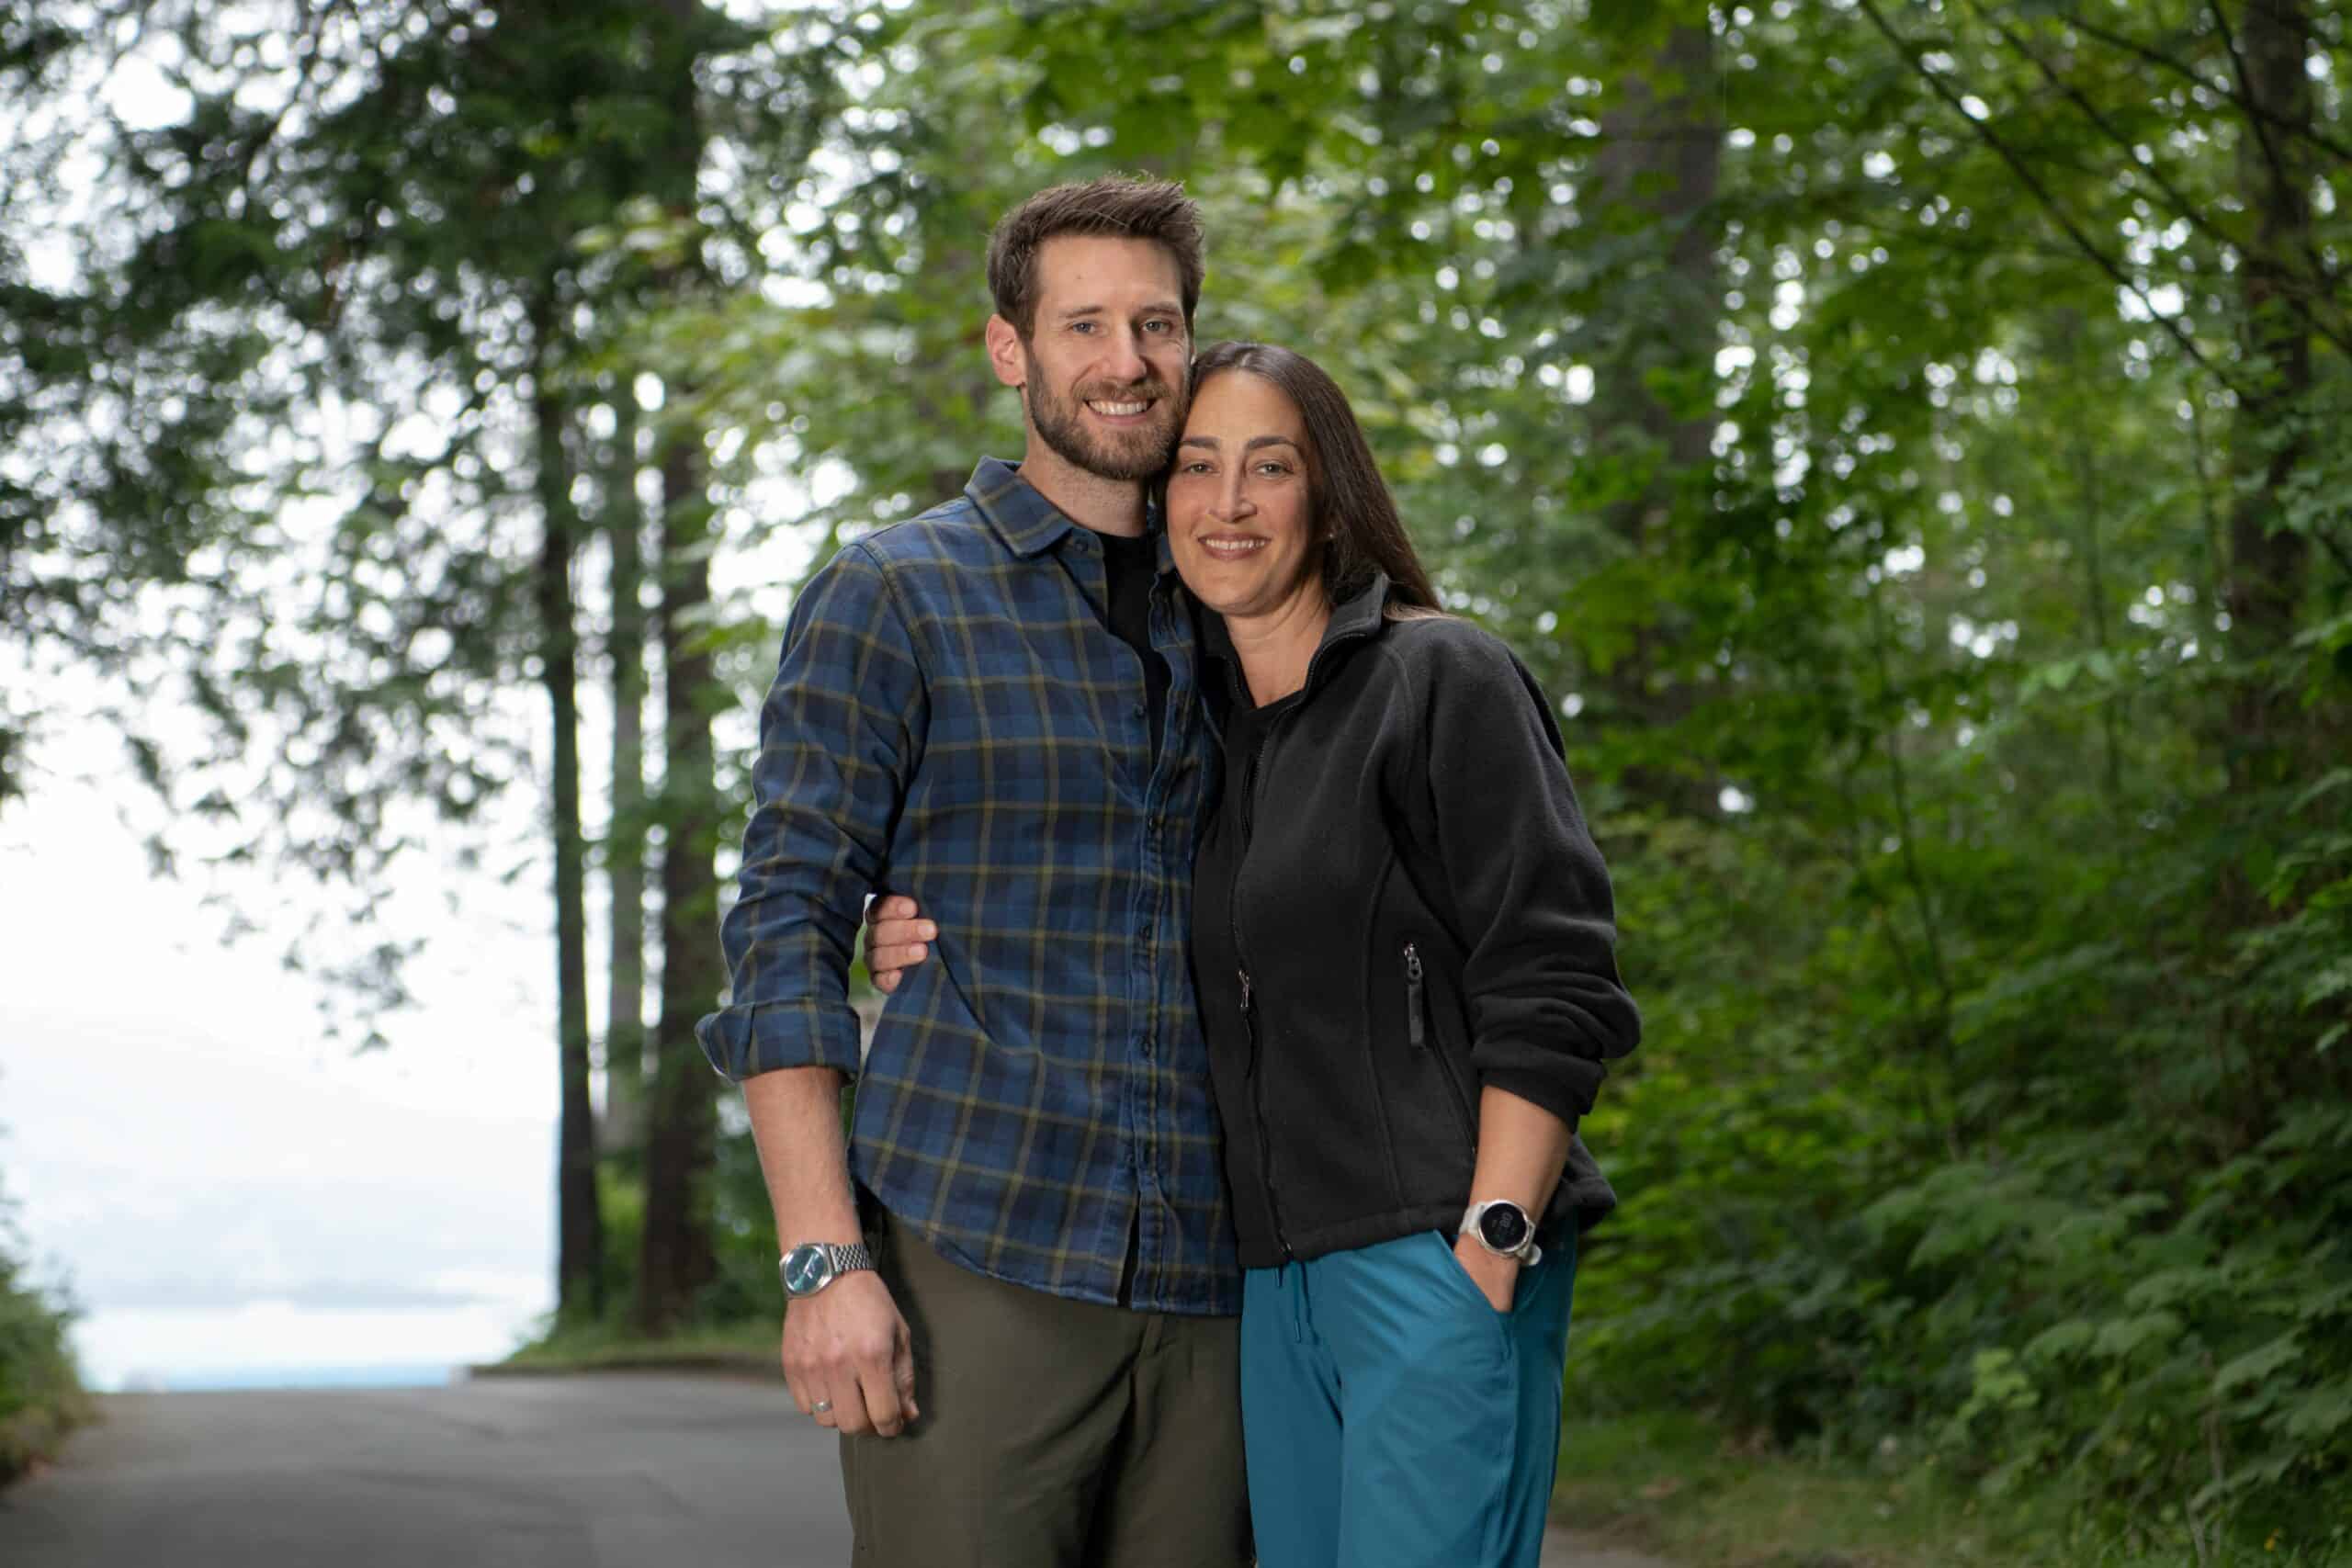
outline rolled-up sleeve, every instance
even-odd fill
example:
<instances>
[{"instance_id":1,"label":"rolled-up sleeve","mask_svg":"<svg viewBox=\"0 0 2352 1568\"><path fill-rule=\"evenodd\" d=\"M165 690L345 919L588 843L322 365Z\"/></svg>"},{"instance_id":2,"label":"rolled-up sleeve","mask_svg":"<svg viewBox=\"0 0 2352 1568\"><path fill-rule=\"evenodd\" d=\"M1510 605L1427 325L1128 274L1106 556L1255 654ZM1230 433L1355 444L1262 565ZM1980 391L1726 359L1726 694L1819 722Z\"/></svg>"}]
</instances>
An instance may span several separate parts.
<instances>
[{"instance_id":1,"label":"rolled-up sleeve","mask_svg":"<svg viewBox=\"0 0 2352 1568\"><path fill-rule=\"evenodd\" d=\"M821 570L802 592L788 620L779 667L761 709L759 754L752 770L753 808L744 837L737 899L721 924L721 941L731 980L728 1005L699 1021L697 1037L714 1067L732 1080L790 1066L826 1066L854 1075L860 1066L858 1021L847 998L847 972L865 898L886 874L890 841L922 743L928 711L922 661L882 561L854 543Z\"/></svg>"},{"instance_id":2,"label":"rolled-up sleeve","mask_svg":"<svg viewBox=\"0 0 2352 1568\"><path fill-rule=\"evenodd\" d=\"M1463 978L1474 1030L1472 1059L1482 1084L1509 1090L1559 1115L1572 1126L1591 1109L1610 1059L1625 1055L1638 1043L1641 1020L1616 966L1612 897L1608 874L1573 792L1559 733L1542 692L1506 647L1488 635L1463 626L1434 667L1426 721L1428 777L1438 827L1440 857L1468 950Z\"/></svg>"}]
</instances>

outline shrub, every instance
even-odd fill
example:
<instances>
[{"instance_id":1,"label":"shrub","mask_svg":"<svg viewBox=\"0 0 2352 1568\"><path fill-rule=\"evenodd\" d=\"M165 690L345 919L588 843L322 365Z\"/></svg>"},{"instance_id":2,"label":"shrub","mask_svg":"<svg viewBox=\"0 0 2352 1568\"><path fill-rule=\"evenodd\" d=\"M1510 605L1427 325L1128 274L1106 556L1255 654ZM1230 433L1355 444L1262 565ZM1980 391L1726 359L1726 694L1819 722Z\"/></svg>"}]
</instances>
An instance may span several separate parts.
<instances>
[{"instance_id":1,"label":"shrub","mask_svg":"<svg viewBox=\"0 0 2352 1568\"><path fill-rule=\"evenodd\" d=\"M16 1479L35 1461L51 1456L72 1428L88 1418L92 1409L82 1386L67 1337L72 1309L25 1280L23 1267L9 1250L14 1239L0 1230L0 1486Z\"/></svg>"}]
</instances>

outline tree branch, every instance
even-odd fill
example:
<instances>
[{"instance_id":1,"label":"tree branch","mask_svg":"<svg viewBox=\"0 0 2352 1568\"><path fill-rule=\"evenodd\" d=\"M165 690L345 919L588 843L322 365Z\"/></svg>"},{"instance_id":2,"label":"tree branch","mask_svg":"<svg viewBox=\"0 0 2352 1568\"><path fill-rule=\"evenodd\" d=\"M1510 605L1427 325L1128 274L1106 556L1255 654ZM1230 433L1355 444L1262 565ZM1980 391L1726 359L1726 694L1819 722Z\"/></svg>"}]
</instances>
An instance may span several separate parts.
<instances>
[{"instance_id":1,"label":"tree branch","mask_svg":"<svg viewBox=\"0 0 2352 1568\"><path fill-rule=\"evenodd\" d=\"M2226 372L2208 357L2178 322L2157 309L2144 288L2087 236L2026 163L1990 126L1968 113L1959 96L1889 24L1875 0L1856 0L1860 9L1898 54L2007 166L2083 254L2142 303L2153 321L2162 327L2189 358L2234 393L2241 390Z\"/></svg>"},{"instance_id":2,"label":"tree branch","mask_svg":"<svg viewBox=\"0 0 2352 1568\"><path fill-rule=\"evenodd\" d=\"M2063 77L2053 65L2038 54L2016 30L1986 10L1980 0L1968 0L1971 9L1996 30L2014 51L2035 66L2051 86L2075 107L2130 157L2135 168L2154 185L2178 215L2214 242L2242 254L2245 247L2223 232L2147 157L2143 157L2138 145L2082 92ZM2323 321L2306 299L2290 293L2287 301L2313 331L2347 354L2352 354L2352 336ZM2331 295L2338 276L2327 269L2324 260L2306 247L2319 280Z\"/></svg>"},{"instance_id":3,"label":"tree branch","mask_svg":"<svg viewBox=\"0 0 2352 1568\"><path fill-rule=\"evenodd\" d=\"M2222 98L2253 118L2289 131L2329 152L2347 164L2352 164L2352 144L2335 139L2315 127L2298 122L2248 101L2245 96L2207 80L2193 67L2140 41L2086 21L2070 11L2065 17L2066 26L2110 47L2130 53Z\"/></svg>"}]
</instances>

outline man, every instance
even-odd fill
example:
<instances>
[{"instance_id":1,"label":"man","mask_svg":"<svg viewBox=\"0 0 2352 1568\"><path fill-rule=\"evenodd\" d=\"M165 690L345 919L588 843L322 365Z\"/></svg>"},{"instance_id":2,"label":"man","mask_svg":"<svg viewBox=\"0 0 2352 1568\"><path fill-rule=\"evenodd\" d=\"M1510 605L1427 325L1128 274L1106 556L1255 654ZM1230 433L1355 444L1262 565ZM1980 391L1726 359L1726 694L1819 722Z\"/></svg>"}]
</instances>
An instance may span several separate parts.
<instances>
[{"instance_id":1,"label":"man","mask_svg":"<svg viewBox=\"0 0 2352 1568\"><path fill-rule=\"evenodd\" d=\"M1145 490L1179 434L1202 268L1197 209L1171 184L1105 179L1042 192L1002 219L989 243L989 366L1023 399L1027 445L1019 468L984 458L961 498L848 546L799 596L766 704L738 900L724 922L732 998L700 1031L712 1063L742 1084L778 1224L789 1303L781 1355L796 1404L838 1430L860 1565L1238 1565L1250 1556L1236 1392L1239 1287L1208 1076L1185 955L1193 840L1215 772L1192 632ZM862 1069L844 976L863 901L884 886L920 901L933 951L892 993ZM844 1079L862 1073L846 1150L838 1103Z\"/></svg>"}]
</instances>

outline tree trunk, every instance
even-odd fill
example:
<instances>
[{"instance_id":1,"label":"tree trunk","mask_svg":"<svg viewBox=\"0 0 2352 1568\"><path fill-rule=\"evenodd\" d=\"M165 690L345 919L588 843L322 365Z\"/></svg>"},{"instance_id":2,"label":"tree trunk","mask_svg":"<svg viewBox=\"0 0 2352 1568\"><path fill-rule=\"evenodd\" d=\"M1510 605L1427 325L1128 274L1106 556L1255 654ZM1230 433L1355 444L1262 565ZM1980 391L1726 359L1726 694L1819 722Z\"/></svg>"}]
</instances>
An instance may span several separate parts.
<instances>
[{"instance_id":1,"label":"tree trunk","mask_svg":"<svg viewBox=\"0 0 2352 1568\"><path fill-rule=\"evenodd\" d=\"M714 1270L711 1183L716 1132L715 1079L694 1036L697 1019L716 1005L725 983L717 932L717 807L709 715L715 706L713 670L697 625L709 602L707 476L698 431L677 427L673 418L662 439L659 637L663 673L663 772L657 815L662 829L660 1001L646 1154L645 1209L635 1314L639 1329L657 1336L676 1327ZM663 206L677 217L692 216L703 143L693 78L700 9L696 0L661 0L658 44L670 85L667 167L676 183L663 194ZM690 262L671 269L662 282L683 299L703 283L700 267ZM672 409L689 400L673 389Z\"/></svg>"},{"instance_id":2,"label":"tree trunk","mask_svg":"<svg viewBox=\"0 0 2352 1568\"><path fill-rule=\"evenodd\" d=\"M1602 117L1603 145L1594 158L1593 175L1605 231L1631 229L1653 239L1654 265L1626 268L1609 311L1621 336L1596 373L1594 448L1629 460L1646 477L1637 491L1611 509L1608 521L1628 552L1642 558L1665 550L1679 502L1687 494L1704 494L1712 466L1713 407L1665 401L1657 386L1711 388L1721 295L1715 263L1719 226L1712 215L1719 181L1722 139L1711 31L1702 13L1669 27L1652 58L1624 79L1615 103ZM1657 728L1688 716L1693 694L1660 670L1675 631L1659 615L1636 631L1632 646L1600 681L1610 721L1630 728ZM1625 787L1633 796L1689 815L1715 810L1716 783L1660 769L1629 769ZM1630 0L1601 0L1623 28Z\"/></svg>"},{"instance_id":3,"label":"tree trunk","mask_svg":"<svg viewBox=\"0 0 2352 1568\"><path fill-rule=\"evenodd\" d=\"M673 1328L714 1269L709 1179L715 1154L715 1080L694 1035L696 1021L715 1005L724 985L716 926L718 880L713 861L718 820L708 705L713 671L696 624L709 599L707 503L699 444L687 432L673 441L663 462L661 643L664 673L664 765L659 815L663 829L661 930L662 957L650 1122L646 1145L646 1197L637 1314L640 1328L656 1335Z\"/></svg>"},{"instance_id":4,"label":"tree trunk","mask_svg":"<svg viewBox=\"0 0 2352 1568\"><path fill-rule=\"evenodd\" d=\"M639 423L633 388L624 379L612 400L617 423L605 494L604 529L609 551L611 613L609 645L614 714L610 825L606 843L606 863L612 906L605 1062L606 1100L602 1145L606 1153L637 1149L643 1138L646 1033L642 1024L646 923L645 826L646 817L642 723L647 689L646 626L641 604L643 515L636 492Z\"/></svg>"},{"instance_id":5,"label":"tree trunk","mask_svg":"<svg viewBox=\"0 0 2352 1568\"><path fill-rule=\"evenodd\" d=\"M2307 0L2248 0L2239 46L2248 113L2238 147L2243 187L2256 218L2256 231L2239 267L2253 392L2241 401L2236 458L2244 482L2230 524L2231 558L2226 596L2232 649L2245 665L2230 704L2229 773L2233 786L2247 788L2284 783L2295 772L2294 709L2273 661L2292 644L2310 543L2282 517L2291 479L2306 455L2298 408L2312 388L2312 364L2308 328L2292 305L2296 293L2306 287L2301 262L2313 246L2305 129L2312 118L2312 88L2306 66L2312 37Z\"/></svg>"},{"instance_id":6,"label":"tree trunk","mask_svg":"<svg viewBox=\"0 0 2352 1568\"><path fill-rule=\"evenodd\" d=\"M570 496L571 471L564 448L565 410L549 374L555 360L555 303L544 295L532 311L536 358L533 378L537 478L543 536L536 581L544 685L548 694L553 729L551 800L559 983L558 1017L560 1087L558 1190L558 1312L560 1318L594 1317L602 1313L602 1225L598 1195L587 992L584 848L581 822L581 784L572 568L578 528Z\"/></svg>"}]
</instances>

